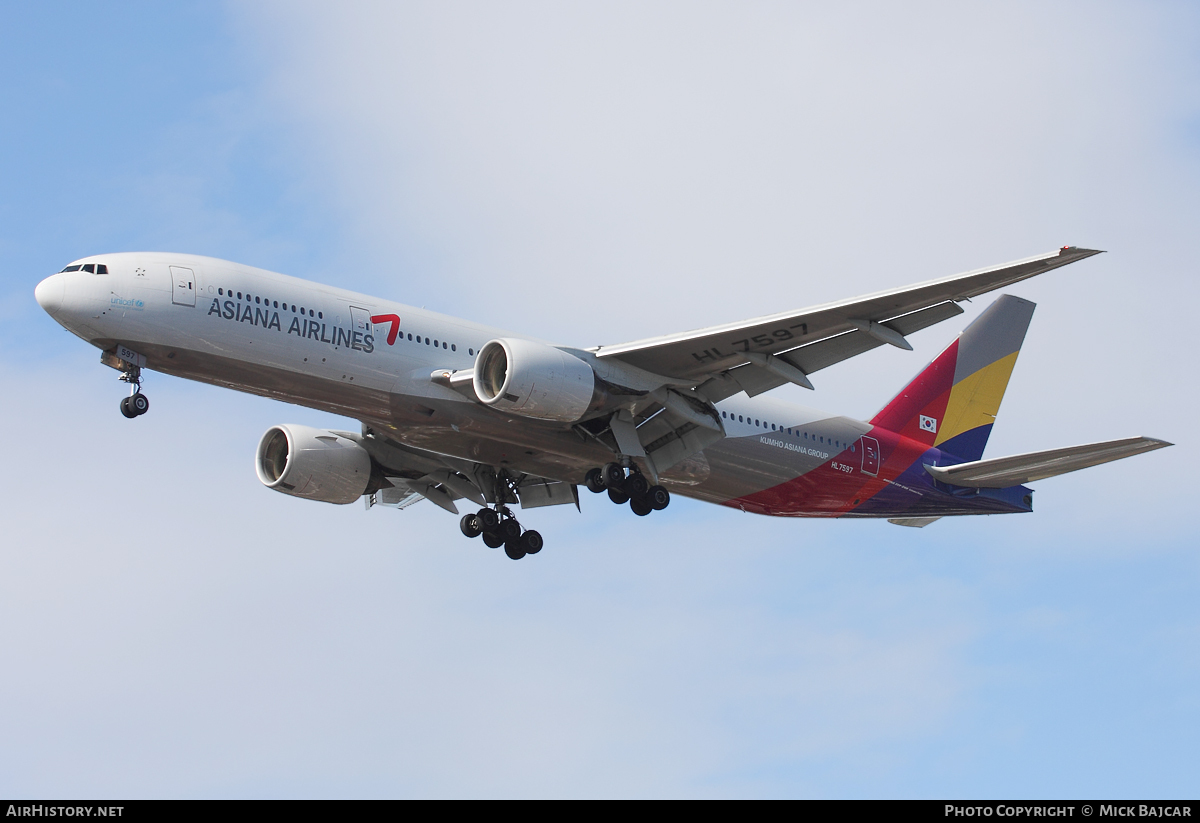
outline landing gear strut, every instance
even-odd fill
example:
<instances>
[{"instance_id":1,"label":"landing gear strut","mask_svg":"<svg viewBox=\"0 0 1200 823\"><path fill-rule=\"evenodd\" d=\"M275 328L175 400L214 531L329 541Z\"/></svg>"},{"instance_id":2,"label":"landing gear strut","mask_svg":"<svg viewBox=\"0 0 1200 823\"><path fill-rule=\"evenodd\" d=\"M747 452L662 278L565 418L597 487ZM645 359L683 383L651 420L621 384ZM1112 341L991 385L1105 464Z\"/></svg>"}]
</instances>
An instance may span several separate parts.
<instances>
[{"instance_id":1,"label":"landing gear strut","mask_svg":"<svg viewBox=\"0 0 1200 823\"><path fill-rule=\"evenodd\" d=\"M147 396L141 393L141 369L136 365L123 370L119 379L123 382L129 383L131 388L131 394L120 401L120 410L123 416L130 419L143 415L149 410L149 402Z\"/></svg>"},{"instance_id":2,"label":"landing gear strut","mask_svg":"<svg viewBox=\"0 0 1200 823\"><path fill-rule=\"evenodd\" d=\"M544 544L542 536L536 531L523 529L513 513L503 501L460 517L460 531L468 538L480 537L489 548L503 548L508 557L515 560L540 552ZM652 485L636 466L627 467L619 463L613 462L587 472L585 484L592 493L606 492L611 500L618 505L629 503L631 509L637 516L646 516L653 511L665 509L670 503L670 493L662 485ZM504 476L500 481L512 487L506 490L498 487L495 499L515 502L516 487L511 478Z\"/></svg>"},{"instance_id":3,"label":"landing gear strut","mask_svg":"<svg viewBox=\"0 0 1200 823\"><path fill-rule=\"evenodd\" d=\"M624 467L617 463L608 463L603 467L590 470L585 477L585 484L590 491L597 493L607 491L610 500L617 505L622 505L628 502L632 511L639 516L645 516L653 511L665 509L670 503L670 494L662 485L652 485L636 466L630 467L628 476Z\"/></svg>"}]
</instances>

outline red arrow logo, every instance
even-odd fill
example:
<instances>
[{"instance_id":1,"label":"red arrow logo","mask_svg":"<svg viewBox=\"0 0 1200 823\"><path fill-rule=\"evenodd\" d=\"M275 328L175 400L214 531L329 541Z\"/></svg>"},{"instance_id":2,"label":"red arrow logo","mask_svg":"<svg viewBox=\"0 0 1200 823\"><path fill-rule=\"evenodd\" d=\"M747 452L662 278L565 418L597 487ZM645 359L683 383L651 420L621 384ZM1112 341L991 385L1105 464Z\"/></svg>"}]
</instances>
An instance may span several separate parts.
<instances>
[{"instance_id":1,"label":"red arrow logo","mask_svg":"<svg viewBox=\"0 0 1200 823\"><path fill-rule=\"evenodd\" d=\"M397 315L391 314L385 315L378 315L370 317L373 324L389 323L390 326L386 340L389 346L393 345L399 332L400 323L400 319Z\"/></svg>"}]
</instances>

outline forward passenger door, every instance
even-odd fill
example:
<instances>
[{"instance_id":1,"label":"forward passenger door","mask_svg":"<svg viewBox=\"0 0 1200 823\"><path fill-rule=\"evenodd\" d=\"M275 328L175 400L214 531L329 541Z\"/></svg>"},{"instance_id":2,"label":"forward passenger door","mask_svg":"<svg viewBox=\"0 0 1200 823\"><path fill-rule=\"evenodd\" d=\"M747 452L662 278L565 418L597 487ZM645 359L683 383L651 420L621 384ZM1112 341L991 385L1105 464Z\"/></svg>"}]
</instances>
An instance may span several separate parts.
<instances>
[{"instance_id":1,"label":"forward passenger door","mask_svg":"<svg viewBox=\"0 0 1200 823\"><path fill-rule=\"evenodd\" d=\"M169 266L172 278L172 302L177 305L194 307L196 303L196 283L195 274L192 269L178 266Z\"/></svg>"}]
</instances>

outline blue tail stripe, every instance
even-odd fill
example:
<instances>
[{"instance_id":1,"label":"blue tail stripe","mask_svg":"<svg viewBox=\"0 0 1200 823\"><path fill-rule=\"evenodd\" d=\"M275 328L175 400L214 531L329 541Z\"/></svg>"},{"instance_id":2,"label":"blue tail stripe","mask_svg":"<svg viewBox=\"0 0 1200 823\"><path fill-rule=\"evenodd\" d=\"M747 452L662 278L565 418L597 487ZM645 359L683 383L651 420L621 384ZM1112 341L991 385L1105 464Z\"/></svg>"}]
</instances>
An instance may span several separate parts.
<instances>
[{"instance_id":1,"label":"blue tail stripe","mask_svg":"<svg viewBox=\"0 0 1200 823\"><path fill-rule=\"evenodd\" d=\"M991 431L994 424L987 424L964 432L939 444L938 448L942 451L958 457L966 461L972 461L981 459Z\"/></svg>"}]
</instances>

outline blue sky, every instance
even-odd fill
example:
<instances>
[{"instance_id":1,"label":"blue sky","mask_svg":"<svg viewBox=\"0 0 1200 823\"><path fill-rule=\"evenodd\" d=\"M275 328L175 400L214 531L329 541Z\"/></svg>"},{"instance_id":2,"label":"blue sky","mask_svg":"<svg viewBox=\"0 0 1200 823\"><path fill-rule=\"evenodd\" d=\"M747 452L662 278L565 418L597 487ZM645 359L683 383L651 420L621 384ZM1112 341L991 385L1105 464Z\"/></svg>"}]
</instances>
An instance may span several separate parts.
<instances>
[{"instance_id":1,"label":"blue sky","mask_svg":"<svg viewBox=\"0 0 1200 823\"><path fill-rule=\"evenodd\" d=\"M771 4L301 4L7 4L0 12L0 311L9 444L1 506L8 526L0 555L0 794L11 796L1194 796L1196 789L1200 624L1190 425L1197 402L1192 306L1196 305L1200 16L1186 4L1044 4L803 7ZM1176 448L1038 484L1032 516L943 520L927 528L757 518L681 500L645 521L587 495L582 513L539 510L530 522L549 539L542 555L516 564L459 536L454 518L427 504L399 513L310 504L263 490L250 467L258 437L270 424L353 425L324 415L158 375L147 382L152 414L133 422L119 416L116 375L41 312L31 296L37 280L85 253L156 248L213 255L345 286L579 346L611 343L803 306L1019 258L1067 244L1105 248L1108 253L1011 290L1040 304L989 447L992 456L1141 433L1176 441ZM881 350L820 374L816 394L782 393L823 408L868 417L988 303L980 299L960 318L914 336L915 354Z\"/></svg>"}]
</instances>

